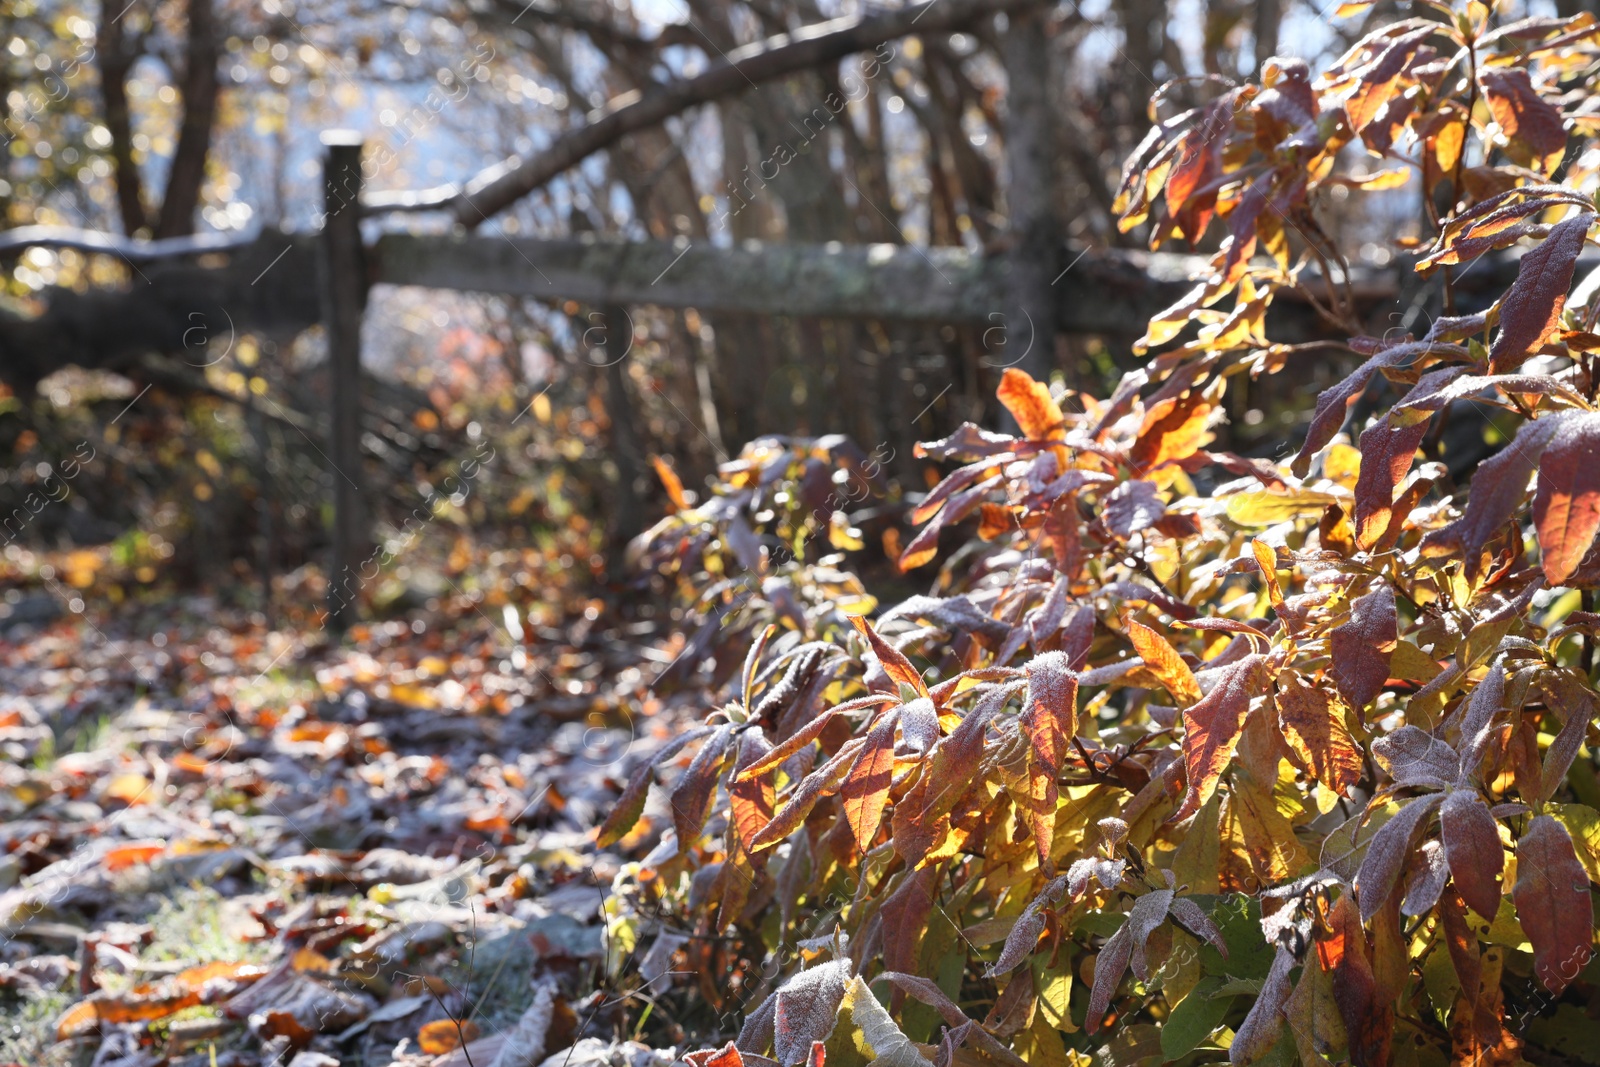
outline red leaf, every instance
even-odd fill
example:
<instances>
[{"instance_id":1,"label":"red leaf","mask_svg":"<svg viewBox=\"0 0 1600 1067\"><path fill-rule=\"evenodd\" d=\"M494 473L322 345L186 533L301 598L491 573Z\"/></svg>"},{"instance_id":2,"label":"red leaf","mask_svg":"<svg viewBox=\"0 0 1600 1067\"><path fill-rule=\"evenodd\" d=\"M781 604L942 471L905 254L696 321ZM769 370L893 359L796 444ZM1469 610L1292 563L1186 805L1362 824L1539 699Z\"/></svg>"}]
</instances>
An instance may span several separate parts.
<instances>
[{"instance_id":1,"label":"red leaf","mask_svg":"<svg viewBox=\"0 0 1600 1067\"><path fill-rule=\"evenodd\" d=\"M1380 582L1372 592L1352 601L1350 621L1330 631L1331 674L1342 696L1357 710L1363 709L1375 699L1389 675L1389 665L1398 642L1397 619L1393 590L1386 584Z\"/></svg>"},{"instance_id":2,"label":"red leaf","mask_svg":"<svg viewBox=\"0 0 1600 1067\"><path fill-rule=\"evenodd\" d=\"M1573 574L1592 545L1600 526L1600 420L1591 415L1572 420L1555 435L1541 456L1538 467L1538 482L1533 508L1546 580L1551 585L1563 584Z\"/></svg>"},{"instance_id":3,"label":"red leaf","mask_svg":"<svg viewBox=\"0 0 1600 1067\"><path fill-rule=\"evenodd\" d=\"M1512 895L1524 933L1534 949L1535 974L1551 993L1559 995L1592 957L1593 915L1587 872L1576 856L1568 830L1552 816L1542 815L1533 818L1517 844L1518 876Z\"/></svg>"},{"instance_id":4,"label":"red leaf","mask_svg":"<svg viewBox=\"0 0 1600 1067\"><path fill-rule=\"evenodd\" d=\"M1447 861L1458 891L1465 902L1480 915L1490 919L1497 913L1502 893L1500 879L1503 872L1505 856L1496 821L1481 798L1473 791L1462 789L1451 792L1440 809L1441 835Z\"/></svg>"},{"instance_id":5,"label":"red leaf","mask_svg":"<svg viewBox=\"0 0 1600 1067\"><path fill-rule=\"evenodd\" d=\"M1515 161L1525 166L1540 164L1566 148L1568 136L1560 110L1540 95L1532 84L1529 71L1521 66L1480 69L1478 78L1486 103L1510 143L1508 153Z\"/></svg>"},{"instance_id":6,"label":"red leaf","mask_svg":"<svg viewBox=\"0 0 1600 1067\"><path fill-rule=\"evenodd\" d=\"M1429 421L1425 418L1415 418L1407 422L1392 415L1375 423L1360 435L1361 464L1354 492L1354 522L1357 545L1369 550L1390 526L1396 491L1412 464L1416 451L1428 429ZM1425 374L1396 406L1397 410L1408 403L1423 400L1460 375L1463 368L1448 367Z\"/></svg>"},{"instance_id":7,"label":"red leaf","mask_svg":"<svg viewBox=\"0 0 1600 1067\"><path fill-rule=\"evenodd\" d=\"M1187 783L1187 797L1170 821L1180 821L1194 814L1215 792L1219 777L1228 764L1238 741L1251 700L1261 688L1261 676L1266 660L1262 654L1250 653L1232 665L1201 700L1183 712L1184 734L1183 744Z\"/></svg>"},{"instance_id":8,"label":"red leaf","mask_svg":"<svg viewBox=\"0 0 1600 1067\"><path fill-rule=\"evenodd\" d=\"M1490 372L1498 375L1516 369L1545 341L1558 325L1577 260L1583 249L1589 227L1594 220L1593 214L1579 213L1555 225L1544 242L1521 258L1516 280L1503 298L1500 316L1500 327L1490 352Z\"/></svg>"}]
</instances>

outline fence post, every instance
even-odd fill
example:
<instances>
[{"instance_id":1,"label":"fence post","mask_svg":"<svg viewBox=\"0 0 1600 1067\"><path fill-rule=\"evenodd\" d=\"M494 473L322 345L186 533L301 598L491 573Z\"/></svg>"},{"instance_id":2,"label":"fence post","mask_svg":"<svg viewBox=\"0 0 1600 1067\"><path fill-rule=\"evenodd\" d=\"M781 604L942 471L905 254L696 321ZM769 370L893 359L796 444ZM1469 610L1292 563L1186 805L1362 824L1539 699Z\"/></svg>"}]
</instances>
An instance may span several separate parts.
<instances>
[{"instance_id":1,"label":"fence post","mask_svg":"<svg viewBox=\"0 0 1600 1067\"><path fill-rule=\"evenodd\" d=\"M362 409L360 343L361 323L368 285L360 228L361 165L362 143L354 131L332 130L323 132L325 190L321 248L323 320L327 340L331 402L329 442L334 491L334 521L328 596L328 625L335 634L343 631L355 618L361 563L367 551L360 439Z\"/></svg>"}]
</instances>

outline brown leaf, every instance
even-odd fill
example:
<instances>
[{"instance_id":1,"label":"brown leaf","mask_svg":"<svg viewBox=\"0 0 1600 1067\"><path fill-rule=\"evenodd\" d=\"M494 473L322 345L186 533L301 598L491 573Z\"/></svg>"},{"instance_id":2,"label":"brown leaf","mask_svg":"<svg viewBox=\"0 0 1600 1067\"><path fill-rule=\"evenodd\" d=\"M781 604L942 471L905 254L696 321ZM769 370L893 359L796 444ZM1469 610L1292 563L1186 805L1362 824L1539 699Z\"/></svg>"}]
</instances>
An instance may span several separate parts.
<instances>
[{"instance_id":1,"label":"brown leaf","mask_svg":"<svg viewBox=\"0 0 1600 1067\"><path fill-rule=\"evenodd\" d=\"M1389 676L1389 665L1398 641L1397 616L1393 590L1381 581L1371 592L1352 601L1350 619L1330 632L1331 674L1342 696L1357 710L1363 709L1375 699Z\"/></svg>"},{"instance_id":2,"label":"brown leaf","mask_svg":"<svg viewBox=\"0 0 1600 1067\"><path fill-rule=\"evenodd\" d=\"M1583 251L1586 235L1595 216L1580 212L1555 225L1543 243L1521 258L1516 279L1502 300L1499 329L1490 352L1490 373L1500 374L1514 370L1539 348L1558 326L1578 257Z\"/></svg>"},{"instance_id":3,"label":"brown leaf","mask_svg":"<svg viewBox=\"0 0 1600 1067\"><path fill-rule=\"evenodd\" d=\"M1394 1008L1384 1002L1378 991L1369 947L1358 910L1350 893L1346 892L1335 903L1328 916L1328 936L1317 939L1316 946L1319 963L1333 975L1334 998L1346 1027L1352 1063L1360 1066L1387 1064L1394 1024Z\"/></svg>"},{"instance_id":4,"label":"brown leaf","mask_svg":"<svg viewBox=\"0 0 1600 1067\"><path fill-rule=\"evenodd\" d=\"M1553 586L1566 582L1575 572L1600 531L1600 419L1588 416L1575 419L1554 436L1540 458L1533 510L1546 582Z\"/></svg>"},{"instance_id":5,"label":"brown leaf","mask_svg":"<svg viewBox=\"0 0 1600 1067\"><path fill-rule=\"evenodd\" d=\"M1498 911L1502 890L1500 883L1505 857L1496 822L1483 801L1474 790L1461 789L1451 792L1440 808L1441 836L1447 862L1458 891L1467 904L1480 915L1492 919Z\"/></svg>"},{"instance_id":6,"label":"brown leaf","mask_svg":"<svg viewBox=\"0 0 1600 1067\"><path fill-rule=\"evenodd\" d=\"M1054 879L1030 902L1018 918L1007 936L1000 955L985 973L988 978L1007 974L1032 954L1046 925L1044 910L1057 902L1067 888L1068 880L1065 875Z\"/></svg>"},{"instance_id":7,"label":"brown leaf","mask_svg":"<svg viewBox=\"0 0 1600 1067\"><path fill-rule=\"evenodd\" d=\"M602 848L609 847L627 834L637 822L644 809L656 767L672 758L687 745L711 732L711 726L701 726L687 731L666 744L653 756L637 769L598 832L597 845Z\"/></svg>"},{"instance_id":8,"label":"brown leaf","mask_svg":"<svg viewBox=\"0 0 1600 1067\"><path fill-rule=\"evenodd\" d=\"M1558 156L1566 149L1568 136L1560 110L1541 96L1532 84L1529 71L1519 66L1480 68L1477 77L1486 103L1509 142L1508 154L1524 167L1545 164L1551 156Z\"/></svg>"},{"instance_id":9,"label":"brown leaf","mask_svg":"<svg viewBox=\"0 0 1600 1067\"><path fill-rule=\"evenodd\" d=\"M1402 344L1388 348L1374 355L1338 384L1319 393L1304 443L1290 466L1296 475L1303 478L1309 471L1312 457L1331 441L1345 420L1347 409L1364 390L1372 377L1384 368L1402 364L1428 346L1424 344Z\"/></svg>"},{"instance_id":10,"label":"brown leaf","mask_svg":"<svg viewBox=\"0 0 1600 1067\"><path fill-rule=\"evenodd\" d=\"M1534 816L1517 844L1517 880L1512 895L1524 933L1533 947L1536 976L1552 994L1559 995L1592 957L1593 915L1588 876L1576 853L1567 829L1551 815Z\"/></svg>"},{"instance_id":11,"label":"brown leaf","mask_svg":"<svg viewBox=\"0 0 1600 1067\"><path fill-rule=\"evenodd\" d=\"M1277 680L1277 698L1279 721L1284 739L1296 761L1326 788L1341 796L1345 796L1361 774L1361 756L1339 713L1339 707L1325 690L1312 686L1298 671L1282 671Z\"/></svg>"},{"instance_id":12,"label":"brown leaf","mask_svg":"<svg viewBox=\"0 0 1600 1067\"><path fill-rule=\"evenodd\" d=\"M733 735L733 725L725 725L718 728L696 754L689 767L672 791L670 798L680 851L687 851L693 844L705 823L709 806L729 743Z\"/></svg>"},{"instance_id":13,"label":"brown leaf","mask_svg":"<svg viewBox=\"0 0 1600 1067\"><path fill-rule=\"evenodd\" d=\"M1189 666L1163 636L1153 629L1130 617L1127 621L1127 634L1135 650L1144 662L1145 667L1154 674L1181 705L1190 705L1201 699L1200 689Z\"/></svg>"},{"instance_id":14,"label":"brown leaf","mask_svg":"<svg viewBox=\"0 0 1600 1067\"><path fill-rule=\"evenodd\" d=\"M747 850L758 832L770 822L775 810L775 790L770 776L742 776L740 772L770 753L772 749L760 727L752 727L741 736L733 775L728 786L730 813L741 842Z\"/></svg>"},{"instance_id":15,"label":"brown leaf","mask_svg":"<svg viewBox=\"0 0 1600 1067\"><path fill-rule=\"evenodd\" d=\"M1230 760L1237 744L1252 697L1258 694L1266 658L1261 653L1250 653L1232 665L1203 698L1183 713L1184 735L1183 744L1187 783L1185 801L1169 821L1180 821L1194 814L1216 790L1218 779Z\"/></svg>"},{"instance_id":16,"label":"brown leaf","mask_svg":"<svg viewBox=\"0 0 1600 1067\"><path fill-rule=\"evenodd\" d=\"M996 396L1011 414L1028 440L1041 442L1060 439L1064 429L1065 419L1060 408L1052 398L1047 384L1039 382L1018 368L1006 368Z\"/></svg>"}]
</instances>

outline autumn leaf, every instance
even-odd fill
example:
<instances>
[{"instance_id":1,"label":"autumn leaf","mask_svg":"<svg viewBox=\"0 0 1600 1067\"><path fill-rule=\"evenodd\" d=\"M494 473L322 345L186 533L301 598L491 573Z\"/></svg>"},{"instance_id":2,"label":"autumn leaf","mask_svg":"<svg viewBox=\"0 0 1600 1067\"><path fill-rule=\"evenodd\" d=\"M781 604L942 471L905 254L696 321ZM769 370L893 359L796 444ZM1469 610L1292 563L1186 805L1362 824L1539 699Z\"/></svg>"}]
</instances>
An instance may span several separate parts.
<instances>
[{"instance_id":1,"label":"autumn leaf","mask_svg":"<svg viewBox=\"0 0 1600 1067\"><path fill-rule=\"evenodd\" d=\"M840 790L845 815L858 846L864 852L871 848L881 822L894 767L894 737L896 717L892 712L881 716L866 738L866 742L846 778Z\"/></svg>"},{"instance_id":2,"label":"autumn leaf","mask_svg":"<svg viewBox=\"0 0 1600 1067\"><path fill-rule=\"evenodd\" d=\"M733 736L733 726L725 725L718 728L704 743L671 793L671 804L680 849L687 850L692 846L705 822L709 806L729 743Z\"/></svg>"},{"instance_id":3,"label":"autumn leaf","mask_svg":"<svg viewBox=\"0 0 1600 1067\"><path fill-rule=\"evenodd\" d=\"M1498 910L1502 892L1500 882L1505 856L1496 821L1481 798L1473 790L1462 789L1451 792L1440 808L1441 836L1447 862L1461 898L1478 914L1492 919Z\"/></svg>"},{"instance_id":4,"label":"autumn leaf","mask_svg":"<svg viewBox=\"0 0 1600 1067\"><path fill-rule=\"evenodd\" d=\"M1568 422L1552 439L1539 458L1537 488L1534 499L1533 511L1541 553L1541 564L1547 580L1552 586L1566 582L1576 570L1600 531L1600 417L1586 416Z\"/></svg>"},{"instance_id":5,"label":"autumn leaf","mask_svg":"<svg viewBox=\"0 0 1600 1067\"><path fill-rule=\"evenodd\" d=\"M1508 142L1508 154L1520 164L1548 170L1551 157L1558 161L1567 146L1568 134L1560 110L1541 95L1532 84L1528 70L1522 67L1487 67L1478 71L1478 79L1485 101Z\"/></svg>"},{"instance_id":6,"label":"autumn leaf","mask_svg":"<svg viewBox=\"0 0 1600 1067\"><path fill-rule=\"evenodd\" d=\"M1533 818L1517 843L1517 881L1512 891L1518 918L1534 952L1534 971L1543 985L1554 995L1559 995L1584 967L1592 955L1593 915L1588 875L1576 855L1567 829L1553 816L1540 815Z\"/></svg>"},{"instance_id":7,"label":"autumn leaf","mask_svg":"<svg viewBox=\"0 0 1600 1067\"><path fill-rule=\"evenodd\" d=\"M928 696L927 686L921 675L906 656L882 637L864 616L848 616L849 620L858 632L867 639L873 652L878 658L886 674L896 683L910 686L921 696Z\"/></svg>"},{"instance_id":8,"label":"autumn leaf","mask_svg":"<svg viewBox=\"0 0 1600 1067\"><path fill-rule=\"evenodd\" d=\"M1415 837L1423 823L1444 800L1442 794L1430 794L1410 801L1379 828L1370 841L1355 880L1358 891L1362 921L1369 921L1394 892L1413 846Z\"/></svg>"},{"instance_id":9,"label":"autumn leaf","mask_svg":"<svg viewBox=\"0 0 1600 1067\"><path fill-rule=\"evenodd\" d=\"M680 511L685 510L690 506L685 496L682 483L672 465L660 455L651 455L651 462L674 508Z\"/></svg>"},{"instance_id":10,"label":"autumn leaf","mask_svg":"<svg viewBox=\"0 0 1600 1067\"><path fill-rule=\"evenodd\" d=\"M1024 436L1031 441L1050 441L1061 438L1066 419L1060 408L1052 398L1047 384L1037 381L1024 371L1016 368L1006 368L998 390L998 398L1016 421Z\"/></svg>"},{"instance_id":11,"label":"autumn leaf","mask_svg":"<svg viewBox=\"0 0 1600 1067\"><path fill-rule=\"evenodd\" d=\"M1267 657L1258 653L1251 653L1234 663L1201 700L1183 712L1182 719L1184 727L1183 750L1188 783L1185 801L1169 821L1180 821L1194 814L1215 792L1220 775L1227 766L1237 745L1252 698L1259 693Z\"/></svg>"},{"instance_id":12,"label":"autumn leaf","mask_svg":"<svg viewBox=\"0 0 1600 1067\"><path fill-rule=\"evenodd\" d=\"M1330 672L1341 694L1355 709L1363 709L1375 699L1389 676L1389 665L1398 641L1396 606L1393 591L1386 583L1379 583L1371 592L1352 601L1349 621L1329 632L1331 663Z\"/></svg>"},{"instance_id":13,"label":"autumn leaf","mask_svg":"<svg viewBox=\"0 0 1600 1067\"><path fill-rule=\"evenodd\" d=\"M1501 302L1500 327L1490 351L1490 373L1499 375L1514 370L1539 348L1558 325L1577 260L1583 250L1588 229L1594 220L1593 214L1580 212L1556 224L1544 241L1520 260L1516 279Z\"/></svg>"},{"instance_id":14,"label":"autumn leaf","mask_svg":"<svg viewBox=\"0 0 1600 1067\"><path fill-rule=\"evenodd\" d=\"M1360 752L1339 714L1340 707L1325 690L1315 687L1296 671L1284 671L1278 676L1276 693L1280 729L1295 761L1326 788L1339 795L1344 796L1360 777L1362 768Z\"/></svg>"},{"instance_id":15,"label":"autumn leaf","mask_svg":"<svg viewBox=\"0 0 1600 1067\"><path fill-rule=\"evenodd\" d=\"M839 1007L846 994L851 974L848 960L834 960L807 968L788 980L775 995L773 1048L779 1064L786 1067L801 1063L809 1056L813 1042L825 1040L834 1027Z\"/></svg>"},{"instance_id":16,"label":"autumn leaf","mask_svg":"<svg viewBox=\"0 0 1600 1067\"><path fill-rule=\"evenodd\" d=\"M1165 638L1153 629L1130 617L1126 622L1127 634L1135 650L1144 662L1144 666L1154 674L1181 705L1190 705L1201 699L1200 689L1189 666Z\"/></svg>"}]
</instances>

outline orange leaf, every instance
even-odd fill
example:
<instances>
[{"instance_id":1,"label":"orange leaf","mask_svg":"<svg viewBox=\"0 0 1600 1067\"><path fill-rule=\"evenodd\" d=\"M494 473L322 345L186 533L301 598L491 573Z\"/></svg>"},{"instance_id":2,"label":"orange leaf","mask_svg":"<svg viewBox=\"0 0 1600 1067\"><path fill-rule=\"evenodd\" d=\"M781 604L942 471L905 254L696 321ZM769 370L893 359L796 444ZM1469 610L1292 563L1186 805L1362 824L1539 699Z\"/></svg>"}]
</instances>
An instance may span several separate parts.
<instances>
[{"instance_id":1,"label":"orange leaf","mask_svg":"<svg viewBox=\"0 0 1600 1067\"><path fill-rule=\"evenodd\" d=\"M1064 432L1065 419L1061 409L1051 397L1048 386L1034 379L1024 371L1009 367L1004 373L997 394L1000 401L1013 416L1025 437L1031 441L1059 440Z\"/></svg>"},{"instance_id":2,"label":"orange leaf","mask_svg":"<svg viewBox=\"0 0 1600 1067\"><path fill-rule=\"evenodd\" d=\"M155 842L140 842L123 845L112 849L105 854L103 862L108 871L118 871L134 866L148 863L166 851L165 843Z\"/></svg>"},{"instance_id":3,"label":"orange leaf","mask_svg":"<svg viewBox=\"0 0 1600 1067\"><path fill-rule=\"evenodd\" d=\"M860 850L870 850L879 828L893 774L895 715L891 712L882 716L867 736L866 742L844 782L840 792L845 815Z\"/></svg>"},{"instance_id":4,"label":"orange leaf","mask_svg":"<svg viewBox=\"0 0 1600 1067\"><path fill-rule=\"evenodd\" d=\"M868 641L886 674L896 683L912 686L920 696L928 696L926 684L920 674L905 655L891 645L875 630L864 616L848 616L851 623Z\"/></svg>"},{"instance_id":5,"label":"orange leaf","mask_svg":"<svg viewBox=\"0 0 1600 1067\"><path fill-rule=\"evenodd\" d=\"M422 1051L430 1055L440 1055L450 1052L464 1044L475 1040L479 1032L477 1025L469 1019L458 1024L452 1019L441 1019L422 1026L418 1035L418 1043Z\"/></svg>"},{"instance_id":6,"label":"orange leaf","mask_svg":"<svg viewBox=\"0 0 1600 1067\"><path fill-rule=\"evenodd\" d=\"M1147 668L1162 682L1174 699L1186 706L1201 700L1201 691L1189 666L1161 634L1130 617L1127 621L1128 637Z\"/></svg>"},{"instance_id":7,"label":"orange leaf","mask_svg":"<svg viewBox=\"0 0 1600 1067\"><path fill-rule=\"evenodd\" d=\"M653 466L675 508L679 510L686 510L689 506L684 494L682 483L672 466L662 457L658 455L651 455L651 461Z\"/></svg>"},{"instance_id":8,"label":"orange leaf","mask_svg":"<svg viewBox=\"0 0 1600 1067\"><path fill-rule=\"evenodd\" d=\"M1305 768L1323 787L1344 796L1360 776L1362 765L1360 753L1339 715L1337 706L1326 691L1312 686L1297 671L1286 671L1278 677L1277 699L1280 728L1296 763Z\"/></svg>"}]
</instances>

